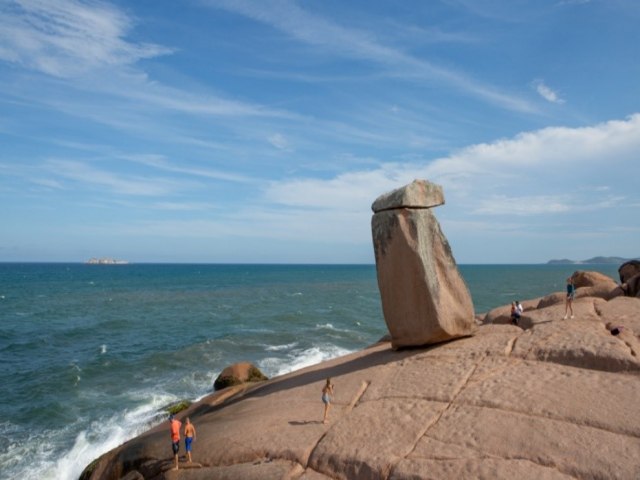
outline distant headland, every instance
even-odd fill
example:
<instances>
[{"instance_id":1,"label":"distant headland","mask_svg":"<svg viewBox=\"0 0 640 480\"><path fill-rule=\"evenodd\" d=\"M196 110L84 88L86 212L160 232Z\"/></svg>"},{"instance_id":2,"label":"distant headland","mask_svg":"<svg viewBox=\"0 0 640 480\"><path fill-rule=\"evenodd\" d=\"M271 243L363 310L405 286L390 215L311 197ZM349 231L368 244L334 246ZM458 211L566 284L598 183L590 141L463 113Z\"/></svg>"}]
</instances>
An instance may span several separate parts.
<instances>
[{"instance_id":1,"label":"distant headland","mask_svg":"<svg viewBox=\"0 0 640 480\"><path fill-rule=\"evenodd\" d=\"M125 260L121 260L107 257L101 258L91 258L85 262L85 264L100 265L119 265L128 264L129 262Z\"/></svg>"},{"instance_id":2,"label":"distant headland","mask_svg":"<svg viewBox=\"0 0 640 480\"><path fill-rule=\"evenodd\" d=\"M633 259L624 258L620 257L610 257L599 256L584 260L578 261L566 259L556 259L550 260L546 263L552 265L571 264L615 264L619 265Z\"/></svg>"}]
</instances>

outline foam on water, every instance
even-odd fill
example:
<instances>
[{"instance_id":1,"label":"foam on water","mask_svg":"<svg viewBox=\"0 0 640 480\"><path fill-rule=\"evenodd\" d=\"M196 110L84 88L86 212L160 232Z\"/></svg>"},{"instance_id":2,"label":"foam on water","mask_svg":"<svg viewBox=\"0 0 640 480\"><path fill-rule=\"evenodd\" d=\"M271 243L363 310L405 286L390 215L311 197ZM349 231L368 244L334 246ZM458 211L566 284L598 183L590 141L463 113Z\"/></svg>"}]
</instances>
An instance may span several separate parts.
<instances>
[{"instance_id":1,"label":"foam on water","mask_svg":"<svg viewBox=\"0 0 640 480\"><path fill-rule=\"evenodd\" d=\"M150 392L136 392L132 396L150 399L147 403L137 408L118 413L108 418L91 421L83 428L78 427L87 419L78 419L77 423L68 425L65 429L45 431L40 434L30 436L27 441L11 444L5 454L0 457L0 463L3 467L0 478L8 480L18 478L25 480L76 480L86 466L101 455L165 420L167 415L160 409L177 400L175 396ZM67 442L67 436L78 431L74 443L68 451L60 453L58 446ZM0 427L3 437L17 431L17 427L5 423Z\"/></svg>"},{"instance_id":2,"label":"foam on water","mask_svg":"<svg viewBox=\"0 0 640 480\"><path fill-rule=\"evenodd\" d=\"M265 346L265 350L268 351L285 351L290 350L294 348L298 345L298 342L294 342L292 343L281 345L269 345Z\"/></svg>"},{"instance_id":3,"label":"foam on water","mask_svg":"<svg viewBox=\"0 0 640 480\"><path fill-rule=\"evenodd\" d=\"M323 346L314 346L310 348L302 350L293 350L284 358L268 357L259 362L259 368L269 376L278 376L307 367L314 365L321 362L352 353L354 351L331 345L325 345Z\"/></svg>"}]
</instances>

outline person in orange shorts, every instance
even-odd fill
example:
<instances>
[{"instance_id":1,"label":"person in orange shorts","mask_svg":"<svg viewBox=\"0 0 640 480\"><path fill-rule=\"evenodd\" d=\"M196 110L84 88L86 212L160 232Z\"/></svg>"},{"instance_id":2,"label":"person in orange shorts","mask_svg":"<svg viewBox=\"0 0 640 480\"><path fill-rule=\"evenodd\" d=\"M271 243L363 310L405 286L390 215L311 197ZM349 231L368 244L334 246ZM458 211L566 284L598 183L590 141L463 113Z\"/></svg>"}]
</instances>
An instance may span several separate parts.
<instances>
[{"instance_id":1,"label":"person in orange shorts","mask_svg":"<svg viewBox=\"0 0 640 480\"><path fill-rule=\"evenodd\" d=\"M180 439L180 430L182 423L173 416L175 415L170 415L169 419L170 421L170 429L172 445L172 450L174 455L175 461L175 470L178 470L179 466L179 459L178 455Z\"/></svg>"}]
</instances>

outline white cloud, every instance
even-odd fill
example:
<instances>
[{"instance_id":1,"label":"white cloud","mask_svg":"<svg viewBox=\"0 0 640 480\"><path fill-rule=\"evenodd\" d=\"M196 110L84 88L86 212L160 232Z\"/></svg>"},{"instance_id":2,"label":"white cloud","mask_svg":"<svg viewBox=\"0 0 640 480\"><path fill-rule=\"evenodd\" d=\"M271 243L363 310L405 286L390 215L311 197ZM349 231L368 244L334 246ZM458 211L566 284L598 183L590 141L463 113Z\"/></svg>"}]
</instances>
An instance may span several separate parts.
<instances>
[{"instance_id":1,"label":"white cloud","mask_svg":"<svg viewBox=\"0 0 640 480\"><path fill-rule=\"evenodd\" d=\"M112 193L139 196L165 196L183 190L193 189L193 183L181 182L159 178L147 177L139 175L127 175L115 174L109 171L97 168L83 162L68 160L51 159L45 162L44 168L49 171L52 176L77 182L85 187L92 186L101 188L103 193Z\"/></svg>"},{"instance_id":2,"label":"white cloud","mask_svg":"<svg viewBox=\"0 0 640 480\"><path fill-rule=\"evenodd\" d=\"M296 3L285 0L268 1L236 0L203 0L206 4L231 11L268 25L300 41L339 56L360 60L369 61L384 67L392 67L394 75L403 73L408 78L416 79L425 78L436 79L446 86L456 88L463 92L507 109L525 112L535 112L535 107L525 100L478 81L450 68L444 68L426 60L415 57L400 50L383 44L376 39L376 35L360 30L347 28L303 9Z\"/></svg>"},{"instance_id":3,"label":"white cloud","mask_svg":"<svg viewBox=\"0 0 640 480\"><path fill-rule=\"evenodd\" d=\"M491 195L479 201L474 213L478 214L499 215L512 215L517 216L568 212L573 208L568 202L567 196L523 196Z\"/></svg>"},{"instance_id":4,"label":"white cloud","mask_svg":"<svg viewBox=\"0 0 640 480\"><path fill-rule=\"evenodd\" d=\"M70 77L94 69L131 64L141 59L171 53L173 49L153 44L128 42L125 38L133 23L131 19L115 7L96 0L9 0L0 7L0 42L4 47L0 49L0 59L18 64L58 77Z\"/></svg>"},{"instance_id":5,"label":"white cloud","mask_svg":"<svg viewBox=\"0 0 640 480\"><path fill-rule=\"evenodd\" d=\"M570 5L581 5L589 3L591 3L591 0L561 0L557 5L561 7L563 6Z\"/></svg>"},{"instance_id":6,"label":"white cloud","mask_svg":"<svg viewBox=\"0 0 640 480\"><path fill-rule=\"evenodd\" d=\"M532 83L539 95L549 102L553 103L562 104L565 102L564 99L560 98L558 94L544 83L545 82L541 80L537 80Z\"/></svg>"},{"instance_id":7,"label":"white cloud","mask_svg":"<svg viewBox=\"0 0 640 480\"><path fill-rule=\"evenodd\" d=\"M614 175L614 182L637 170L637 153L640 149L640 114L635 114L625 120L617 120L581 128L553 127L519 134L514 137L484 144L473 145L445 157L430 162L386 163L375 169L345 173L327 180L303 178L272 182L266 190L266 200L290 207L352 211L367 209L378 195L410 182L415 178L424 178L444 186L446 199L455 198L454 204L460 208L464 205L478 214L504 214L527 215L566 212L576 210L609 208L619 205L622 199L620 195L613 196L601 185L606 173ZM586 193L579 175L584 175L599 182ZM553 182L558 176L567 180L554 187ZM542 190L545 192L532 194L530 190ZM587 193L593 196L585 200Z\"/></svg>"},{"instance_id":8,"label":"white cloud","mask_svg":"<svg viewBox=\"0 0 640 480\"><path fill-rule=\"evenodd\" d=\"M230 172L207 168L177 166L171 163L162 155L148 155L123 155L122 158L147 166L155 168L164 171L210 179L227 181L241 183L251 183L260 181L259 179L255 179L244 175L231 173Z\"/></svg>"},{"instance_id":9,"label":"white cloud","mask_svg":"<svg viewBox=\"0 0 640 480\"><path fill-rule=\"evenodd\" d=\"M268 137L268 142L276 148L282 150L290 150L290 145L287 139L280 133L276 133Z\"/></svg>"}]
</instances>

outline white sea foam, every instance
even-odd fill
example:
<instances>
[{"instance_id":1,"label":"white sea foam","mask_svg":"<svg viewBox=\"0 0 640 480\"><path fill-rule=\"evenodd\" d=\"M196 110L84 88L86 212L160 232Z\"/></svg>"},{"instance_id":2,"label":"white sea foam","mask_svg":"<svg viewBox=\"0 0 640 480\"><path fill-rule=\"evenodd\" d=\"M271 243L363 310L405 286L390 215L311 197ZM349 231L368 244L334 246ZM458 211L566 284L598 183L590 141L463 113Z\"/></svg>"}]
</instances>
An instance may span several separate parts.
<instances>
[{"instance_id":1,"label":"white sea foam","mask_svg":"<svg viewBox=\"0 0 640 480\"><path fill-rule=\"evenodd\" d=\"M324 329L337 330L331 323L326 323L324 324L316 324L316 328L320 329Z\"/></svg>"},{"instance_id":2,"label":"white sea foam","mask_svg":"<svg viewBox=\"0 0 640 480\"><path fill-rule=\"evenodd\" d=\"M106 354L107 350L107 346L106 344L102 344L100 348L100 353L102 354Z\"/></svg>"},{"instance_id":3,"label":"white sea foam","mask_svg":"<svg viewBox=\"0 0 640 480\"><path fill-rule=\"evenodd\" d=\"M283 351L290 350L294 348L298 345L298 342L293 342L293 343L281 345L276 345L266 346L265 349L267 351Z\"/></svg>"},{"instance_id":4,"label":"white sea foam","mask_svg":"<svg viewBox=\"0 0 640 480\"><path fill-rule=\"evenodd\" d=\"M297 370L320 363L324 361L352 353L352 351L332 345L326 345L322 346L315 346L304 350L294 351L289 354L286 358L280 358L270 357L259 362L259 367L270 377L282 375Z\"/></svg>"},{"instance_id":5,"label":"white sea foam","mask_svg":"<svg viewBox=\"0 0 640 480\"><path fill-rule=\"evenodd\" d=\"M323 324L316 324L316 328L322 330L329 330L337 332L352 332L352 330L350 329L341 329L336 327L331 323L327 323Z\"/></svg>"},{"instance_id":6,"label":"white sea foam","mask_svg":"<svg viewBox=\"0 0 640 480\"><path fill-rule=\"evenodd\" d=\"M37 436L33 436L25 442L10 445L5 455L0 456L0 464L3 468L0 477L8 479L19 478L25 480L76 480L88 464L103 454L164 420L164 415L158 409L178 399L174 396L144 392L133 393L133 396L148 399L147 403L132 410L119 413L109 418L92 421L76 435L75 440L70 449L61 455L56 446L64 442L69 433L78 430L78 425L70 425L63 430L46 431ZM78 419L79 424L84 420Z\"/></svg>"}]
</instances>

